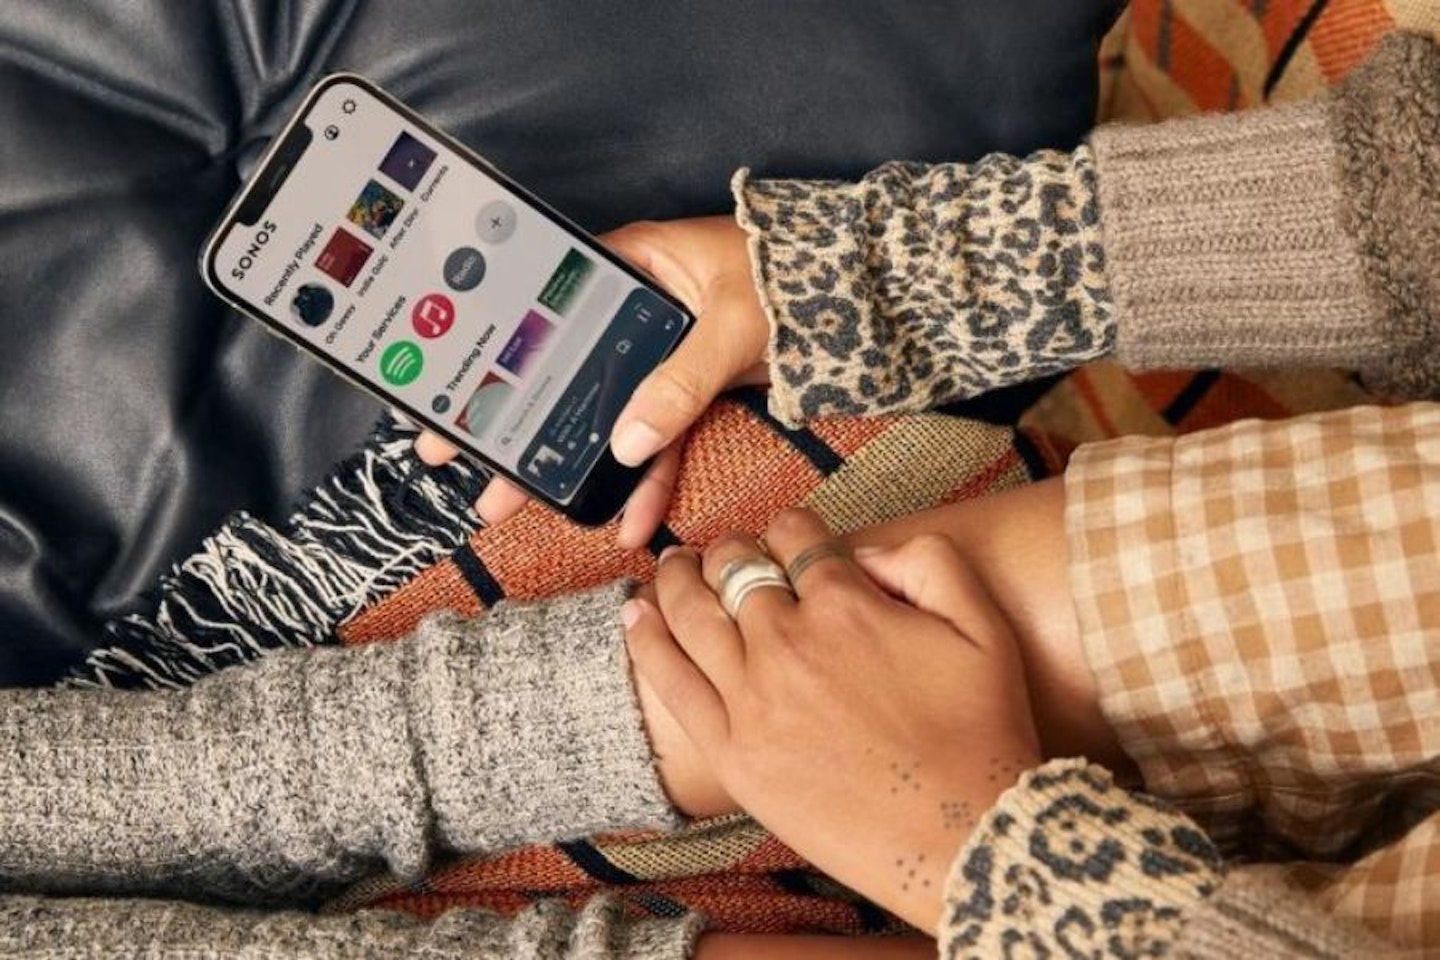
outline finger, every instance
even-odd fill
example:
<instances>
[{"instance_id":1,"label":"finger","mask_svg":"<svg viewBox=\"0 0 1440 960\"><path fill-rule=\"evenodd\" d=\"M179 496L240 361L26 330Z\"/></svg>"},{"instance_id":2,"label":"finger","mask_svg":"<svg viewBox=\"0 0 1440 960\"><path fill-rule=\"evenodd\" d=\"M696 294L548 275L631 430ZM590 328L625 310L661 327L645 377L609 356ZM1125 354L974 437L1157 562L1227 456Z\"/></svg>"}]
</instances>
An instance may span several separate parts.
<instances>
[{"instance_id":1,"label":"finger","mask_svg":"<svg viewBox=\"0 0 1440 960\"><path fill-rule=\"evenodd\" d=\"M917 608L946 620L967 638L982 645L1009 635L1009 629L992 598L974 571L961 557L947 538L938 534L923 534L894 547L878 548L857 548L854 554L855 564L882 588Z\"/></svg>"},{"instance_id":2,"label":"finger","mask_svg":"<svg viewBox=\"0 0 1440 960\"><path fill-rule=\"evenodd\" d=\"M625 602L620 614L626 628L626 642L636 674L644 678L687 736L703 750L723 740L728 730L728 719L723 699L709 680L674 639L659 610L645 600L636 597Z\"/></svg>"},{"instance_id":3,"label":"finger","mask_svg":"<svg viewBox=\"0 0 1440 960\"><path fill-rule=\"evenodd\" d=\"M869 580L851 561L848 548L837 538L832 535L824 521L814 511L804 508L789 508L776 515L765 532L765 543L770 552L786 569L793 586L801 600L824 596L838 590L862 594L873 591L874 587Z\"/></svg>"},{"instance_id":4,"label":"finger","mask_svg":"<svg viewBox=\"0 0 1440 960\"><path fill-rule=\"evenodd\" d=\"M754 641L767 626L773 628L794 612L795 600L793 592L785 585L761 585L752 589L741 598L734 616L743 638ZM724 611L723 593L725 579L734 569L733 564L755 561L774 562L754 538L748 534L734 533L722 537L712 543L704 552L702 571L705 581L717 597L717 602Z\"/></svg>"},{"instance_id":5,"label":"finger","mask_svg":"<svg viewBox=\"0 0 1440 960\"><path fill-rule=\"evenodd\" d=\"M458 448L440 435L427 430L420 433L415 442L415 451L420 460L430 466L438 466L448 462L456 457L459 452Z\"/></svg>"},{"instance_id":6,"label":"finger","mask_svg":"<svg viewBox=\"0 0 1440 960\"><path fill-rule=\"evenodd\" d=\"M666 448L648 470L626 504L617 536L618 545L625 549L636 549L648 543L667 514L680 468L683 446L676 444Z\"/></svg>"},{"instance_id":7,"label":"finger","mask_svg":"<svg viewBox=\"0 0 1440 960\"><path fill-rule=\"evenodd\" d=\"M656 572L655 585L659 608L673 636L685 653L723 696L741 680L744 669L743 643L737 626L722 609L717 598L702 577L699 557L690 548L669 549L662 556Z\"/></svg>"},{"instance_id":8,"label":"finger","mask_svg":"<svg viewBox=\"0 0 1440 960\"><path fill-rule=\"evenodd\" d=\"M529 495L522 489L504 477L495 476L486 486L477 500L475 506L476 512L487 525L494 525L502 522L519 512L530 500Z\"/></svg>"}]
</instances>

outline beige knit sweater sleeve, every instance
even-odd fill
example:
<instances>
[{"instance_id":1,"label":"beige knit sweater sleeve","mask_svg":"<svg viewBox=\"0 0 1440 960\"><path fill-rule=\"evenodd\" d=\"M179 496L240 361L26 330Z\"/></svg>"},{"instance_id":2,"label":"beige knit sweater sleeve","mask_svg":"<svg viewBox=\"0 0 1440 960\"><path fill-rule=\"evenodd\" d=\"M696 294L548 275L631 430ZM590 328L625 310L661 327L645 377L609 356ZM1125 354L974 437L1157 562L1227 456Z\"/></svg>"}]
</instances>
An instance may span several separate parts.
<instances>
[{"instance_id":1,"label":"beige knit sweater sleeve","mask_svg":"<svg viewBox=\"0 0 1440 960\"><path fill-rule=\"evenodd\" d=\"M1440 396L1440 48L1425 35L1396 33L1335 91L1298 105L1168 121L1154 126L1103 126L1074 152L1043 151L1024 159L993 154L971 164L888 163L856 183L757 179L744 169L734 179L738 221L748 230L757 285L771 321L771 411L790 424L823 415L919 410L1065 369L1111 353L1133 368L1325 366L1359 370L1370 385L1405 397Z\"/></svg>"},{"instance_id":2,"label":"beige knit sweater sleeve","mask_svg":"<svg viewBox=\"0 0 1440 960\"><path fill-rule=\"evenodd\" d=\"M1359 370L1370 385L1406 396L1433 397L1440 393L1440 48L1423 34L1396 33L1386 38L1363 64L1330 94L1295 106L1174 121L1151 127L1103 127L1090 138L1096 156L1110 289L1115 302L1118 358L1136 367L1325 365Z\"/></svg>"}]
</instances>

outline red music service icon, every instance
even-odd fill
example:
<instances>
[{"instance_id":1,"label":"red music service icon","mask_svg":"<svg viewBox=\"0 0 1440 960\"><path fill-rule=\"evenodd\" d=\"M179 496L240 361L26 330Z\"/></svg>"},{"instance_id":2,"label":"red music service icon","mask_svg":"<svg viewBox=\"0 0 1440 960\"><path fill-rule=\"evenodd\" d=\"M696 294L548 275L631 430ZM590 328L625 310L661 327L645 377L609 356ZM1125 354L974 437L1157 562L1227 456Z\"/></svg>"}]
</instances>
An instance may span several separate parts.
<instances>
[{"instance_id":1,"label":"red music service icon","mask_svg":"<svg viewBox=\"0 0 1440 960\"><path fill-rule=\"evenodd\" d=\"M441 293L430 293L417 302L412 311L412 324L415 330L420 336L433 339L445 334L453 325L455 318L455 309L452 301Z\"/></svg>"}]
</instances>

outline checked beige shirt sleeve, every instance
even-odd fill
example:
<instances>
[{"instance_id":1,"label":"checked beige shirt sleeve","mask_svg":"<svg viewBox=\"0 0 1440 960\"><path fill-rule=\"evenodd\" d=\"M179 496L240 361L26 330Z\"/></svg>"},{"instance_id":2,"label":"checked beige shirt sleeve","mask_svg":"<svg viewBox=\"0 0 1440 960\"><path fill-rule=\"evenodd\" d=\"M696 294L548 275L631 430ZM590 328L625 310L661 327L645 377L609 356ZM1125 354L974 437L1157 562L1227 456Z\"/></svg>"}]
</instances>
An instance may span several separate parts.
<instances>
[{"instance_id":1,"label":"checked beige shirt sleeve","mask_svg":"<svg viewBox=\"0 0 1440 960\"><path fill-rule=\"evenodd\" d=\"M1326 910L1361 922L1394 944L1440 950L1440 406L1397 407L1364 407L1276 422L1249 421L1179 438L1126 438L1080 449L1066 475L1071 578L1087 658L1100 687L1103 711L1143 773L1146 789L1198 821L1226 856L1257 860L1309 891Z\"/></svg>"}]
</instances>

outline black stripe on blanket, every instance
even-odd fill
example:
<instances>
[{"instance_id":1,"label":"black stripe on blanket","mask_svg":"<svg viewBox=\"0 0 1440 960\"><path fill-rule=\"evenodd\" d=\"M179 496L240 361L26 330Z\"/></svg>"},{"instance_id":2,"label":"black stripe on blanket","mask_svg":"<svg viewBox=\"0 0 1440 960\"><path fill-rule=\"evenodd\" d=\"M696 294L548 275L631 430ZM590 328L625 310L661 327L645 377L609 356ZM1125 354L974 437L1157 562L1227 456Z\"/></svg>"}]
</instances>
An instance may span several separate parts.
<instances>
[{"instance_id":1,"label":"black stripe on blanket","mask_svg":"<svg viewBox=\"0 0 1440 960\"><path fill-rule=\"evenodd\" d=\"M458 459L443 468L428 468L412 454L413 430L384 419L358 453L337 465L278 529L244 512L233 515L190 556L161 579L154 614L130 616L106 625L106 641L59 685L74 687L158 688L183 686L219 669L257 659L270 650L335 643L334 628L364 607L379 600L466 541L479 524L470 507L487 478L479 469Z\"/></svg>"}]
</instances>

